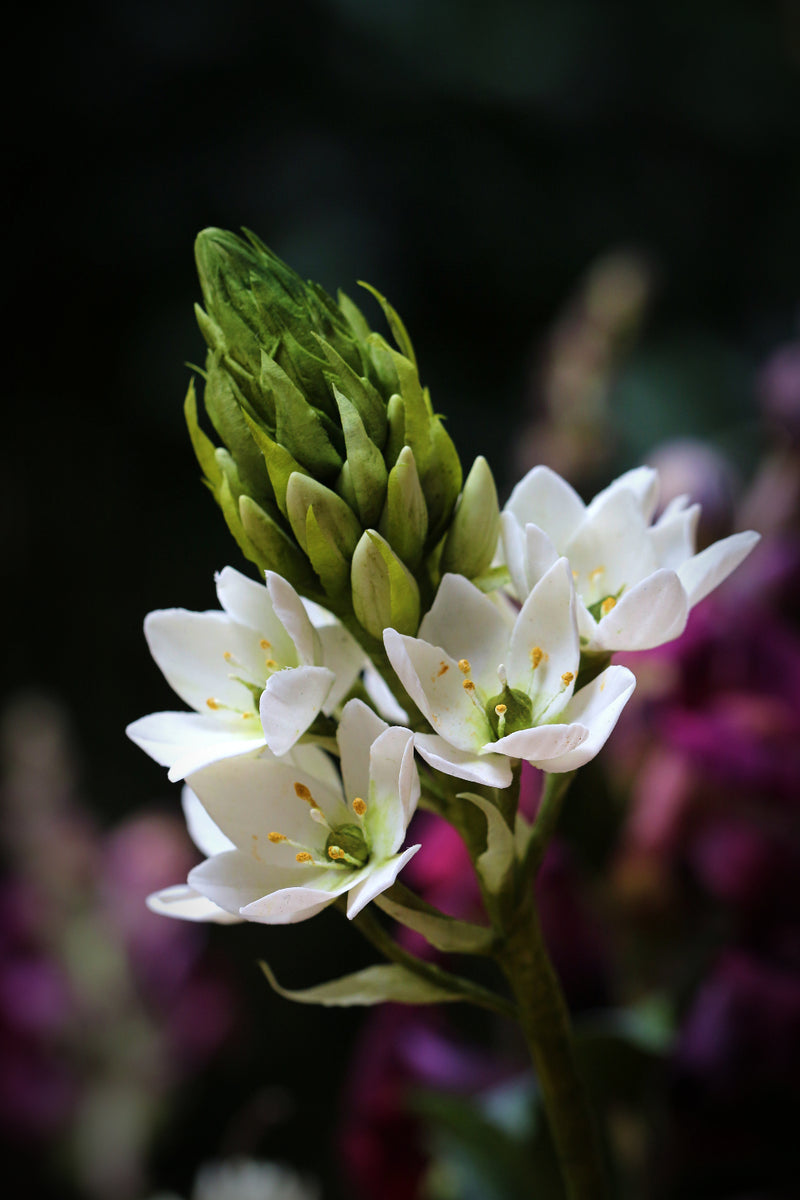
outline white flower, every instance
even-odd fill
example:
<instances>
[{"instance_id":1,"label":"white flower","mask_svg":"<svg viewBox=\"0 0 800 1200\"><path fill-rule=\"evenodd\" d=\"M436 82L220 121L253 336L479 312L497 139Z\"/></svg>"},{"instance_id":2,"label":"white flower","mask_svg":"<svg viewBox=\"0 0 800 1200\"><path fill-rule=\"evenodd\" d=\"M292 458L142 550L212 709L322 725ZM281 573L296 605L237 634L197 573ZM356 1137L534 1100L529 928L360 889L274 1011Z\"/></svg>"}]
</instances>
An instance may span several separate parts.
<instances>
[{"instance_id":1,"label":"white flower","mask_svg":"<svg viewBox=\"0 0 800 1200\"><path fill-rule=\"evenodd\" d=\"M416 748L432 766L458 777L498 787L507 786L511 778L509 758L522 758L551 773L575 769L596 755L608 737L636 683L631 672L622 666L611 666L574 694L580 658L574 595L567 559L561 558L543 575L517 614L507 604L493 600L460 575L445 575L416 639L387 629L384 636L388 657L406 689L437 733L416 735Z\"/></svg>"},{"instance_id":2,"label":"white flower","mask_svg":"<svg viewBox=\"0 0 800 1200\"><path fill-rule=\"evenodd\" d=\"M645 466L625 473L586 506L569 484L547 467L539 466L530 471L515 487L502 515L502 539L505 557L517 597L521 602L561 554L569 559L578 599L577 616L582 648L589 653L649 649L681 635L690 610L734 570L758 541L759 535L751 531L731 535L695 555L695 532L700 509L681 496L669 504L655 524L650 525L657 504L658 472Z\"/></svg>"},{"instance_id":3,"label":"white flower","mask_svg":"<svg viewBox=\"0 0 800 1200\"><path fill-rule=\"evenodd\" d=\"M215 762L191 777L183 797L190 834L208 858L189 873L188 886L171 887L148 898L148 907L163 914L194 920L229 922L241 919L271 924L292 924L312 916L345 892L349 892L347 915L352 918L374 897L389 887L420 845L398 852L420 795L414 756L411 730L389 726L361 701L352 700L345 706L338 730L342 783L328 756L312 747L305 750L303 768L270 757L240 756Z\"/></svg>"},{"instance_id":4,"label":"white flower","mask_svg":"<svg viewBox=\"0 0 800 1200\"><path fill-rule=\"evenodd\" d=\"M217 577L217 594L223 611L192 612L178 608L153 612L145 619L145 633L151 653L173 690L196 711L154 713L130 724L126 733L158 762L170 768L169 778L178 780L216 760L257 750L266 745L276 755L286 754L321 712L330 714L349 691L367 660L363 651L338 621L318 605L305 605L290 584L279 575L267 571L265 587L230 568L225 568Z\"/></svg>"}]
</instances>

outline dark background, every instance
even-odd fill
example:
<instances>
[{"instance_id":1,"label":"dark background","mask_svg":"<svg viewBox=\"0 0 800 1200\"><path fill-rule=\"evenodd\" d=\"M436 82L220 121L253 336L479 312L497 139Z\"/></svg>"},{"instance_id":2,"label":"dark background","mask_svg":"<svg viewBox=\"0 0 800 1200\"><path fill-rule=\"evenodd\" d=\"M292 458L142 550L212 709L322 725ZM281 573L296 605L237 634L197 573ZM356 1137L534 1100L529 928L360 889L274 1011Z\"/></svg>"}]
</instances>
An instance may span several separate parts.
<instances>
[{"instance_id":1,"label":"dark background","mask_svg":"<svg viewBox=\"0 0 800 1200\"><path fill-rule=\"evenodd\" d=\"M53 23L36 4L19 11L5 41L11 213L4 243L11 379L7 386L1 506L4 595L9 608L3 657L4 687L43 689L69 707L84 762L87 791L104 823L170 794L162 772L124 738L126 722L173 703L140 635L142 618L152 607L213 607L213 570L243 563L202 486L181 418L188 368L204 351L191 308L198 295L192 240L202 226L251 227L302 274L355 294L357 278L372 281L397 306L413 336L423 375L466 463L485 452L505 492L511 486L510 445L527 416L531 377L546 331L596 256L621 248L645 254L657 279L655 298L617 393L617 465L631 466L655 439L676 433L718 436L737 444L745 474L755 368L772 348L795 334L800 287L800 7L792 0L700 0L642 5L622 0L381 0L226 0L118 0L65 7Z\"/></svg>"}]
</instances>

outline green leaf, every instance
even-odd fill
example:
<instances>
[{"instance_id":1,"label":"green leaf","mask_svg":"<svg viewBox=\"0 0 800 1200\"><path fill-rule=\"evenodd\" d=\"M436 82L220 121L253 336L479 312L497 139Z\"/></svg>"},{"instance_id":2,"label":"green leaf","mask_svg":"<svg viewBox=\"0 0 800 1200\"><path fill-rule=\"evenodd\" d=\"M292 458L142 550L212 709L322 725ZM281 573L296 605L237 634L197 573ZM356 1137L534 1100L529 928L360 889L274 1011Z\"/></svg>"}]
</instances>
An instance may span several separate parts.
<instances>
[{"instance_id":1,"label":"green leaf","mask_svg":"<svg viewBox=\"0 0 800 1200\"><path fill-rule=\"evenodd\" d=\"M300 990L290 990L281 986L266 962L261 961L260 966L273 990L286 999L305 1004L317 1004L328 1007L368 1006L388 1001L406 1004L425 1004L460 1001L462 996L421 978L398 964L389 964L372 966L328 983Z\"/></svg>"},{"instance_id":2,"label":"green leaf","mask_svg":"<svg viewBox=\"0 0 800 1200\"><path fill-rule=\"evenodd\" d=\"M502 891L507 884L514 868L515 860L515 839L500 811L490 800L478 794L468 793L459 793L457 798L470 801L484 813L487 825L486 842L486 850L477 858L476 867L488 889L496 895Z\"/></svg>"},{"instance_id":3,"label":"green leaf","mask_svg":"<svg viewBox=\"0 0 800 1200\"><path fill-rule=\"evenodd\" d=\"M431 907L413 893L404 889L403 902L399 902L386 892L376 897L375 903L394 920L425 937L433 947L445 953L457 953L483 955L490 953L494 940L494 935L491 929L455 919Z\"/></svg>"}]
</instances>

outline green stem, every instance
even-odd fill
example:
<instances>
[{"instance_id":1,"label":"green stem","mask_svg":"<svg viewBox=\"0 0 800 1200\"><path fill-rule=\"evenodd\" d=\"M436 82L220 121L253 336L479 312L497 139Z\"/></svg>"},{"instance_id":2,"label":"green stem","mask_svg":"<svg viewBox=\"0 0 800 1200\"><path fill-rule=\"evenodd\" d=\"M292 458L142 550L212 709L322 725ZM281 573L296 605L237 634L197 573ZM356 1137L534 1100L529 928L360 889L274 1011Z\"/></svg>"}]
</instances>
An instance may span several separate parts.
<instances>
[{"instance_id":1,"label":"green stem","mask_svg":"<svg viewBox=\"0 0 800 1200\"><path fill-rule=\"evenodd\" d=\"M561 1168L567 1200L608 1200L610 1192L598 1131L573 1055L569 1016L561 988L547 953L530 889L516 914L497 957L517 1003L519 1020L536 1070L545 1113Z\"/></svg>"},{"instance_id":2,"label":"green stem","mask_svg":"<svg viewBox=\"0 0 800 1200\"><path fill-rule=\"evenodd\" d=\"M367 908L353 919L352 924L387 958L403 966L423 979L461 995L464 1000L513 1020L517 1019L516 1009L508 1000L481 986L430 963L425 962L400 946Z\"/></svg>"},{"instance_id":3,"label":"green stem","mask_svg":"<svg viewBox=\"0 0 800 1200\"><path fill-rule=\"evenodd\" d=\"M557 826L566 793L576 773L576 771L547 775L541 800L533 825L524 858L522 877L527 880L536 875Z\"/></svg>"}]
</instances>

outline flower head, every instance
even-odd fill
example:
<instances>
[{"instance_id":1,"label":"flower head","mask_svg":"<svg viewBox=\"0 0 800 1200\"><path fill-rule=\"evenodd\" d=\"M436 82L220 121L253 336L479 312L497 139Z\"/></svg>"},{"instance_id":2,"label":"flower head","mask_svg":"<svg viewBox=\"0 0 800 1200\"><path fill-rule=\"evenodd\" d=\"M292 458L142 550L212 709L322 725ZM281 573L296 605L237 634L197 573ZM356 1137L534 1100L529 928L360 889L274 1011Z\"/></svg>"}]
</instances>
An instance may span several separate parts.
<instances>
[{"instance_id":1,"label":"flower head","mask_svg":"<svg viewBox=\"0 0 800 1200\"><path fill-rule=\"evenodd\" d=\"M685 627L689 611L732 572L758 541L758 535L751 531L738 533L713 544L699 554L694 552L699 507L680 497L668 505L655 524L650 525L657 504L658 476L652 468L642 467L625 473L586 506L571 486L547 467L539 466L530 471L514 489L502 515L502 539L513 588L522 601L561 554L569 560L577 596L577 617L582 649L587 652L648 649L679 636Z\"/></svg>"},{"instance_id":2,"label":"flower head","mask_svg":"<svg viewBox=\"0 0 800 1200\"><path fill-rule=\"evenodd\" d=\"M229 567L217 576L217 592L223 611L191 612L179 608L152 612L145 621L145 633L153 657L175 692L196 711L155 713L130 724L127 734L158 762L170 768L170 779L180 779L216 760L268 747L275 755L287 754L320 713L331 713L349 691L367 659L357 643L337 621L316 605L306 607L292 587L279 576L268 571L266 587L251 580Z\"/></svg>"},{"instance_id":3,"label":"flower head","mask_svg":"<svg viewBox=\"0 0 800 1200\"><path fill-rule=\"evenodd\" d=\"M271 924L294 923L311 917L344 893L349 893L347 916L354 917L370 900L390 886L403 866L419 849L418 844L398 853L419 797L419 782L413 759L413 736L408 729L390 727L358 699L346 704L338 729L342 779L322 751L306 750L302 767L265 757L245 756L217 761L191 777L183 798L189 830L200 849L210 857L189 873L188 885L165 889L148 899L153 911L186 919L225 922L239 919Z\"/></svg>"},{"instance_id":4,"label":"flower head","mask_svg":"<svg viewBox=\"0 0 800 1200\"><path fill-rule=\"evenodd\" d=\"M458 777L504 788L511 781L510 758L522 758L551 773L573 770L595 756L606 740L635 684L632 673L624 667L610 666L593 681L575 693L580 656L573 590L567 560L559 559L541 578L517 614L507 604L487 597L460 575L446 575L416 639L387 629L384 640L389 659L408 692L437 733L416 735L417 749L432 766Z\"/></svg>"}]
</instances>

